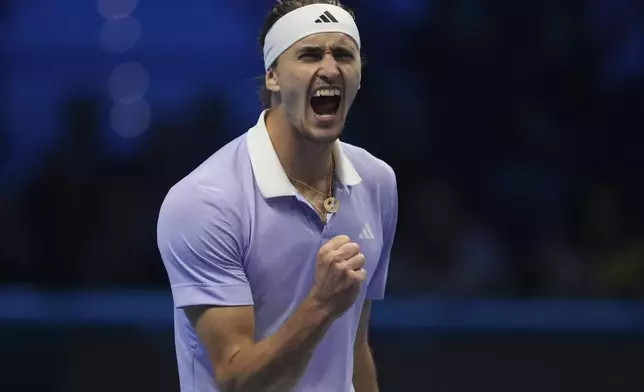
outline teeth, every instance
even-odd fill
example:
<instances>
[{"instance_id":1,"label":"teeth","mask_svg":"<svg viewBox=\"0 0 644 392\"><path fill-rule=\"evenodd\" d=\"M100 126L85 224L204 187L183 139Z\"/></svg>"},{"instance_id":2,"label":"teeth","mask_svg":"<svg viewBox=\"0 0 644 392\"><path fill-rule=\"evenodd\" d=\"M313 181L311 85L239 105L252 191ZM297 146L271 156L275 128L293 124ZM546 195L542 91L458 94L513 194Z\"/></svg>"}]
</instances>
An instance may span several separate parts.
<instances>
[{"instance_id":1,"label":"teeth","mask_svg":"<svg viewBox=\"0 0 644 392\"><path fill-rule=\"evenodd\" d=\"M329 88L327 89L320 89L315 91L313 95L314 97L327 96L338 96L342 95L340 89L334 88Z\"/></svg>"}]
</instances>

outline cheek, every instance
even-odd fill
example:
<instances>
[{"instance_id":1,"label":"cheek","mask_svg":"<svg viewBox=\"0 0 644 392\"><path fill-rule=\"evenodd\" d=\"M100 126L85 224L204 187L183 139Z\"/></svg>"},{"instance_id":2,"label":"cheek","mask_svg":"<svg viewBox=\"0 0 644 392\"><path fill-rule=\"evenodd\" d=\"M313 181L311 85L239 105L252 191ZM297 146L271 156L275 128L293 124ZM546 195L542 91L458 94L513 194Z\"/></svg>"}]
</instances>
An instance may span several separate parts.
<instances>
[{"instance_id":1,"label":"cheek","mask_svg":"<svg viewBox=\"0 0 644 392\"><path fill-rule=\"evenodd\" d=\"M356 96L361 82L361 75L360 71L352 70L345 72L345 79L347 90L347 97L350 104Z\"/></svg>"},{"instance_id":2,"label":"cheek","mask_svg":"<svg viewBox=\"0 0 644 392\"><path fill-rule=\"evenodd\" d=\"M347 87L353 89L357 90L361 82L361 72L359 68L353 67L348 67L344 69L343 74Z\"/></svg>"},{"instance_id":3,"label":"cheek","mask_svg":"<svg viewBox=\"0 0 644 392\"><path fill-rule=\"evenodd\" d=\"M302 79L298 77L293 77L295 78L289 79L287 83L283 84L281 90L283 101L288 103L297 105L302 103L307 93Z\"/></svg>"},{"instance_id":4,"label":"cheek","mask_svg":"<svg viewBox=\"0 0 644 392\"><path fill-rule=\"evenodd\" d=\"M282 101L290 106L297 98L297 92L293 90L289 89L283 89L282 92Z\"/></svg>"}]
</instances>

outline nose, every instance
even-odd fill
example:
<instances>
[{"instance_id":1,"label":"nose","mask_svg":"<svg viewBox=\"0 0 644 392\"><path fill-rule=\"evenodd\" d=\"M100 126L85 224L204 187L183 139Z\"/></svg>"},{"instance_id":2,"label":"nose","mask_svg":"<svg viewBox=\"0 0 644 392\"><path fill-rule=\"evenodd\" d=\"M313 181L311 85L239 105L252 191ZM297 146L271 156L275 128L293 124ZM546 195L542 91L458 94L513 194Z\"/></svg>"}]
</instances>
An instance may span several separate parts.
<instances>
[{"instance_id":1,"label":"nose","mask_svg":"<svg viewBox=\"0 0 644 392\"><path fill-rule=\"evenodd\" d=\"M320 64L320 68L318 72L319 76L325 79L333 80L337 78L340 74L337 61L335 59L332 53L326 53L323 57Z\"/></svg>"}]
</instances>

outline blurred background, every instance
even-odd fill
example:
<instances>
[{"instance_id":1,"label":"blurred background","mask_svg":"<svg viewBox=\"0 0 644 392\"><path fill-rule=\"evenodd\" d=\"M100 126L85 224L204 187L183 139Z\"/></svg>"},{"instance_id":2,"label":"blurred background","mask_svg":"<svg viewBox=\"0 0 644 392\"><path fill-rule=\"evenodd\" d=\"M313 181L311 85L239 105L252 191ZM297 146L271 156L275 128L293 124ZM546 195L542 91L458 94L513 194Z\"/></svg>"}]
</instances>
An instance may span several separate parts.
<instances>
[{"instance_id":1,"label":"blurred background","mask_svg":"<svg viewBox=\"0 0 644 392\"><path fill-rule=\"evenodd\" d=\"M375 305L371 333L383 391L644 391L644 120L644 3L637 0L538 1L410 0L345 1L356 13L368 64L343 140L362 146L389 163L397 171L400 199L399 227L390 268L387 299ZM172 305L167 278L156 247L155 228L159 206L169 188L219 148L254 125L261 109L257 92L263 71L257 36L273 0L152 0L1 0L0 13L0 391L178 391L172 327Z\"/></svg>"}]
</instances>

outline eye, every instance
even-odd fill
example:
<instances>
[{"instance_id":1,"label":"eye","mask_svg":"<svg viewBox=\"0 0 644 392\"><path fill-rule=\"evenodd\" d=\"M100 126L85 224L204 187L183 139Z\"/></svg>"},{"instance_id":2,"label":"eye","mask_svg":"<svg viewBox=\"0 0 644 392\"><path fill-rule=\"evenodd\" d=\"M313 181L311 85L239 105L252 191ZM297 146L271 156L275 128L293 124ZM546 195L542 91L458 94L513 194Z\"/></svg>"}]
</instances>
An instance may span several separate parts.
<instances>
[{"instance_id":1,"label":"eye","mask_svg":"<svg viewBox=\"0 0 644 392\"><path fill-rule=\"evenodd\" d=\"M302 61L310 62L315 61L319 61L321 56L319 54L313 53L304 53L299 56L299 59Z\"/></svg>"},{"instance_id":2,"label":"eye","mask_svg":"<svg viewBox=\"0 0 644 392\"><path fill-rule=\"evenodd\" d=\"M335 59L339 61L343 61L345 62L353 60L355 57L354 53L352 51L344 49L335 49L333 53Z\"/></svg>"},{"instance_id":3,"label":"eye","mask_svg":"<svg viewBox=\"0 0 644 392\"><path fill-rule=\"evenodd\" d=\"M345 61L352 60L354 59L354 55L350 53L339 53L335 55L336 60L337 59L340 59Z\"/></svg>"}]
</instances>

